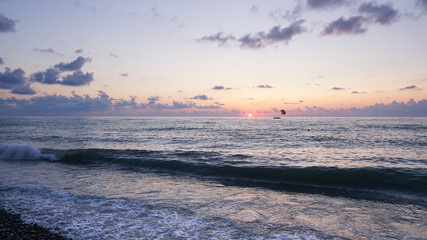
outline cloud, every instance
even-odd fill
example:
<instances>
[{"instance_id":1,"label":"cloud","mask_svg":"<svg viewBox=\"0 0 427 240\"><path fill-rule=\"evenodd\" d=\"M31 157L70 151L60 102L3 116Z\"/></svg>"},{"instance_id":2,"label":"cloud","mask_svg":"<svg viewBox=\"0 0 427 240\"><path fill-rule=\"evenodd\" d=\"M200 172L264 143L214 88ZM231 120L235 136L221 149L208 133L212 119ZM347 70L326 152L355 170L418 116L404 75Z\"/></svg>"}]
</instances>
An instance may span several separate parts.
<instances>
[{"instance_id":1,"label":"cloud","mask_svg":"<svg viewBox=\"0 0 427 240\"><path fill-rule=\"evenodd\" d=\"M217 86L212 87L212 90L231 90L233 89L229 87L225 88L226 87L219 85L215 85Z\"/></svg>"},{"instance_id":2,"label":"cloud","mask_svg":"<svg viewBox=\"0 0 427 240\"><path fill-rule=\"evenodd\" d=\"M63 85L74 86L78 86L89 85L91 81L93 81L94 80L93 75L93 73L85 73L85 74L81 71L76 71L71 74L67 75L68 76L63 77L62 82L59 83Z\"/></svg>"},{"instance_id":3,"label":"cloud","mask_svg":"<svg viewBox=\"0 0 427 240\"><path fill-rule=\"evenodd\" d=\"M32 89L29 85L30 84L25 84L27 85L23 85L19 87L12 89L11 93L25 95L32 95L36 94L36 91Z\"/></svg>"},{"instance_id":4,"label":"cloud","mask_svg":"<svg viewBox=\"0 0 427 240\"><path fill-rule=\"evenodd\" d=\"M237 39L231 34L226 35L222 32L218 32L218 33L213 35L207 36L205 36L199 39L198 41L203 42L211 42L218 43L219 46L222 46L227 44L227 42L233 41Z\"/></svg>"},{"instance_id":5,"label":"cloud","mask_svg":"<svg viewBox=\"0 0 427 240\"><path fill-rule=\"evenodd\" d=\"M150 109L163 110L169 110L186 109L190 109L197 106L196 105L195 103L184 103L176 101L174 101L173 100L172 105L166 104L155 104L150 106Z\"/></svg>"},{"instance_id":6,"label":"cloud","mask_svg":"<svg viewBox=\"0 0 427 240\"><path fill-rule=\"evenodd\" d=\"M412 99L407 102L401 102L393 101L392 103L386 104L380 103L373 105L360 108L336 109L326 109L318 107L308 107L304 110L298 109L291 113L295 115L306 116L333 116L340 117L338 116L371 117L427 117L427 111L424 110L427 109L427 100L425 99L421 100L417 102Z\"/></svg>"},{"instance_id":7,"label":"cloud","mask_svg":"<svg viewBox=\"0 0 427 240\"><path fill-rule=\"evenodd\" d=\"M250 7L250 13L255 14L257 14L259 10L259 7L255 5L252 5L251 9Z\"/></svg>"},{"instance_id":8,"label":"cloud","mask_svg":"<svg viewBox=\"0 0 427 240\"><path fill-rule=\"evenodd\" d=\"M255 87L259 88L275 88L269 85L265 84L263 85L259 85Z\"/></svg>"},{"instance_id":9,"label":"cloud","mask_svg":"<svg viewBox=\"0 0 427 240\"><path fill-rule=\"evenodd\" d=\"M213 98L210 98L206 95L198 95L193 97L190 99L201 100L210 100Z\"/></svg>"},{"instance_id":10,"label":"cloud","mask_svg":"<svg viewBox=\"0 0 427 240\"><path fill-rule=\"evenodd\" d=\"M131 100L129 101L123 99L119 99L114 105L114 109L118 111L122 111L138 109L144 108L144 106L142 105L139 106L137 102L136 104L136 97L132 96L131 95Z\"/></svg>"},{"instance_id":11,"label":"cloud","mask_svg":"<svg viewBox=\"0 0 427 240\"><path fill-rule=\"evenodd\" d=\"M350 94L365 94L368 92L364 92L354 91Z\"/></svg>"},{"instance_id":12,"label":"cloud","mask_svg":"<svg viewBox=\"0 0 427 240\"><path fill-rule=\"evenodd\" d=\"M307 0L307 6L312 9L326 9L334 7L338 7L346 3L346 0Z\"/></svg>"},{"instance_id":13,"label":"cloud","mask_svg":"<svg viewBox=\"0 0 427 240\"><path fill-rule=\"evenodd\" d=\"M127 73L120 73L119 75L123 77L128 77L130 75Z\"/></svg>"},{"instance_id":14,"label":"cloud","mask_svg":"<svg viewBox=\"0 0 427 240\"><path fill-rule=\"evenodd\" d=\"M287 44L295 35L300 34L307 30L301 25L304 23L304 20L299 20L294 22L287 27L282 28L279 26L275 26L267 32L259 32L254 34L250 33L245 35L238 39L239 44L240 42L240 47L245 48L261 48L280 42Z\"/></svg>"},{"instance_id":15,"label":"cloud","mask_svg":"<svg viewBox=\"0 0 427 240\"><path fill-rule=\"evenodd\" d=\"M34 97L28 100L18 100L14 98L3 100L5 99L0 99L0 113L11 115L25 115L29 116L34 115L73 115L77 113L100 113L111 110L113 105L113 99L100 90L98 97L92 98L88 96L80 96L74 93L71 97L67 97L59 95L53 95L38 97Z\"/></svg>"},{"instance_id":16,"label":"cloud","mask_svg":"<svg viewBox=\"0 0 427 240\"><path fill-rule=\"evenodd\" d=\"M54 68L50 68L43 72L37 72L32 75L31 78L32 81L41 83L46 84L59 84L61 83L60 78L60 74L61 72Z\"/></svg>"},{"instance_id":17,"label":"cloud","mask_svg":"<svg viewBox=\"0 0 427 240\"><path fill-rule=\"evenodd\" d=\"M422 90L418 88L417 89L416 85L413 85L409 86L402 88L398 89L401 91L410 90Z\"/></svg>"},{"instance_id":18,"label":"cloud","mask_svg":"<svg viewBox=\"0 0 427 240\"><path fill-rule=\"evenodd\" d=\"M223 86L219 86L217 85L211 88L214 90L223 90L226 88Z\"/></svg>"},{"instance_id":19,"label":"cloud","mask_svg":"<svg viewBox=\"0 0 427 240\"><path fill-rule=\"evenodd\" d=\"M393 8L391 4L386 4L378 5L374 2L370 2L368 3L364 3L360 5L359 9L358 9L361 14L365 13L377 23L384 24L390 24L396 20L398 15L398 11Z\"/></svg>"},{"instance_id":20,"label":"cloud","mask_svg":"<svg viewBox=\"0 0 427 240\"><path fill-rule=\"evenodd\" d=\"M0 32L12 32L16 31L15 28L15 20L12 20L6 17L2 14L0 14Z\"/></svg>"},{"instance_id":21,"label":"cloud","mask_svg":"<svg viewBox=\"0 0 427 240\"><path fill-rule=\"evenodd\" d=\"M154 105L156 101L157 101L161 98L158 96L153 96L151 97L150 97L146 100L150 101L147 103L150 105Z\"/></svg>"},{"instance_id":22,"label":"cloud","mask_svg":"<svg viewBox=\"0 0 427 240\"><path fill-rule=\"evenodd\" d=\"M4 62L2 58L0 56L0 65L4 64Z\"/></svg>"},{"instance_id":23,"label":"cloud","mask_svg":"<svg viewBox=\"0 0 427 240\"><path fill-rule=\"evenodd\" d=\"M53 54L64 55L60 53L55 51L55 50L51 48L43 49L33 48L33 52L34 51L42 53L48 53Z\"/></svg>"},{"instance_id":24,"label":"cloud","mask_svg":"<svg viewBox=\"0 0 427 240\"><path fill-rule=\"evenodd\" d=\"M84 52L84 49L81 48L76 50L75 51L76 54L80 54Z\"/></svg>"},{"instance_id":25,"label":"cloud","mask_svg":"<svg viewBox=\"0 0 427 240\"><path fill-rule=\"evenodd\" d=\"M306 32L306 28L301 25L304 23L304 20L299 20L294 22L287 27L275 26L271 28L268 32L261 31L256 33L249 33L237 38L232 34L227 35L222 32L212 35L203 37L197 40L200 42L209 42L218 43L219 46L225 45L231 42L237 43L241 48L256 49L261 48L277 43L282 42L286 44L296 35Z\"/></svg>"},{"instance_id":26,"label":"cloud","mask_svg":"<svg viewBox=\"0 0 427 240\"><path fill-rule=\"evenodd\" d=\"M424 11L426 11L427 13L427 0L416 0L417 5L424 9Z\"/></svg>"},{"instance_id":27,"label":"cloud","mask_svg":"<svg viewBox=\"0 0 427 240\"><path fill-rule=\"evenodd\" d=\"M172 104L165 104L155 103L159 97L152 97L156 100L151 99L149 103L137 103L134 96L130 100L118 99L114 99L104 92L100 91L97 97L83 96L78 95L73 92L71 97L62 96L57 94L30 98L32 99L15 99L17 98L0 99L0 116L48 116L52 115L61 116L77 116L92 115L96 116L105 115L121 115L182 116L236 116L241 113L234 109L229 110L220 108L224 104L217 103L210 105L200 105L190 102L185 102L173 101ZM287 110L290 115L297 116L346 116L369 117L427 117L427 100L424 99L417 102L412 99L406 103L393 101L391 104L377 104L360 108L336 109L327 109L315 106L303 109ZM221 111L214 111L221 109Z\"/></svg>"},{"instance_id":28,"label":"cloud","mask_svg":"<svg viewBox=\"0 0 427 240\"><path fill-rule=\"evenodd\" d=\"M206 105L204 106L196 106L197 109L206 109L204 110L209 109L221 109L221 107L217 105Z\"/></svg>"},{"instance_id":29,"label":"cloud","mask_svg":"<svg viewBox=\"0 0 427 240\"><path fill-rule=\"evenodd\" d=\"M119 58L119 56L113 53L110 53L109 56L115 58Z\"/></svg>"},{"instance_id":30,"label":"cloud","mask_svg":"<svg viewBox=\"0 0 427 240\"><path fill-rule=\"evenodd\" d=\"M298 1L293 9L289 10L284 10L280 8L273 10L269 12L268 17L274 20L275 21L280 21L283 19L285 19L289 21L294 21L301 18L301 13L304 9L304 5L299 1Z\"/></svg>"},{"instance_id":31,"label":"cloud","mask_svg":"<svg viewBox=\"0 0 427 240\"><path fill-rule=\"evenodd\" d=\"M334 87L330 89L333 90L338 91L345 90L345 88L339 87Z\"/></svg>"},{"instance_id":32,"label":"cloud","mask_svg":"<svg viewBox=\"0 0 427 240\"><path fill-rule=\"evenodd\" d=\"M336 34L334 35L347 34L353 34L353 35L365 33L366 29L364 29L362 25L366 22L366 19L362 16L355 16L347 19L343 17L341 17L327 25L322 33L322 35L331 35Z\"/></svg>"},{"instance_id":33,"label":"cloud","mask_svg":"<svg viewBox=\"0 0 427 240\"><path fill-rule=\"evenodd\" d=\"M29 87L29 82L27 78L25 76L25 72L21 69L19 68L12 71L11 70L10 68L5 68L5 72L1 73L0 71L0 89L4 89L11 90L11 93L20 94L25 94L30 95L35 94L35 91Z\"/></svg>"},{"instance_id":34,"label":"cloud","mask_svg":"<svg viewBox=\"0 0 427 240\"><path fill-rule=\"evenodd\" d=\"M77 59L69 63L65 63L61 62L61 63L55 65L54 67L58 69L58 70L62 72L67 71L78 71L82 68L84 64L91 61L91 59L90 58L86 58L79 56Z\"/></svg>"},{"instance_id":35,"label":"cloud","mask_svg":"<svg viewBox=\"0 0 427 240\"><path fill-rule=\"evenodd\" d=\"M54 65L54 67L49 68L44 71L37 72L31 75L31 82L38 82L44 84L57 84L71 86L79 86L88 85L94 80L93 73L83 73L81 70L84 64L92 60L88 58L84 58L80 56L75 60L71 62L67 63L62 62L58 64ZM61 78L61 73L70 71L74 72L65 76Z\"/></svg>"}]
</instances>

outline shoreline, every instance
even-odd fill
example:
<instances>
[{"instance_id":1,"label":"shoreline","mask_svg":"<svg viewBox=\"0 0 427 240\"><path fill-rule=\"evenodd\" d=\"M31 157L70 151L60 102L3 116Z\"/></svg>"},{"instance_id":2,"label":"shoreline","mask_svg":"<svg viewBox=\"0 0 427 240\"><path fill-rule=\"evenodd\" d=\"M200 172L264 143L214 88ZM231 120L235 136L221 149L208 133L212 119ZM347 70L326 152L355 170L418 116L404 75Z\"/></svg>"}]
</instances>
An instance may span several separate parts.
<instances>
[{"instance_id":1,"label":"shoreline","mask_svg":"<svg viewBox=\"0 0 427 240\"><path fill-rule=\"evenodd\" d=\"M35 223L31 224L25 223L21 218L20 214L13 213L3 208L0 208L0 239L23 239L41 239L64 240L68 240L70 239L58 234L54 233L50 231L50 230L40 226Z\"/></svg>"}]
</instances>

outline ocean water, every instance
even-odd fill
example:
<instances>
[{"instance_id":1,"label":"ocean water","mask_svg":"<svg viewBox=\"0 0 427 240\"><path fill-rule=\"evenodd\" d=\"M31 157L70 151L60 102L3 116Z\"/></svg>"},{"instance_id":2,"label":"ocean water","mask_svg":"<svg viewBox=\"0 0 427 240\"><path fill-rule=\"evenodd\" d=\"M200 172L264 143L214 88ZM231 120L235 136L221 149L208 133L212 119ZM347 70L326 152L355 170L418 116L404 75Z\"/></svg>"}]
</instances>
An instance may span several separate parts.
<instances>
[{"instance_id":1,"label":"ocean water","mask_svg":"<svg viewBox=\"0 0 427 240\"><path fill-rule=\"evenodd\" d=\"M106 118L0 118L0 206L21 214L25 221L34 222L74 239L427 239L427 118L284 118L276 120L267 118Z\"/></svg>"}]
</instances>

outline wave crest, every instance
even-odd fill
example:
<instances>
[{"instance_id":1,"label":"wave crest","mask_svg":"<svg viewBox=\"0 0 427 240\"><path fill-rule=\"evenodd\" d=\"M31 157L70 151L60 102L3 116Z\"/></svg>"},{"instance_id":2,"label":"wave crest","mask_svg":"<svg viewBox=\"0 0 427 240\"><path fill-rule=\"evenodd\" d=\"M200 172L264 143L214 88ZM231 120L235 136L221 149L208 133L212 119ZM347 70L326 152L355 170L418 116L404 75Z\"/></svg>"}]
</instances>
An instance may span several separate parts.
<instances>
[{"instance_id":1,"label":"wave crest","mask_svg":"<svg viewBox=\"0 0 427 240\"><path fill-rule=\"evenodd\" d=\"M0 143L0 159L5 160L42 160L40 159L47 160L56 160L56 158L54 154L42 154L39 149L29 144L10 144Z\"/></svg>"}]
</instances>

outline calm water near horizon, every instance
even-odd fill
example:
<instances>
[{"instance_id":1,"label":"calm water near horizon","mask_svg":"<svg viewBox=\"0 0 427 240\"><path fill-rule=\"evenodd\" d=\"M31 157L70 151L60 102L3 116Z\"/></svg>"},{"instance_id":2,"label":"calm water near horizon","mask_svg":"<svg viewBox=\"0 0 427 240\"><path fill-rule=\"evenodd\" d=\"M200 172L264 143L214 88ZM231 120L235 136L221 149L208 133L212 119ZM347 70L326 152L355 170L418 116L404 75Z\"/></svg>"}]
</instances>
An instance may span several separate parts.
<instances>
[{"instance_id":1,"label":"calm water near horizon","mask_svg":"<svg viewBox=\"0 0 427 240\"><path fill-rule=\"evenodd\" d=\"M271 118L165 118L99 117L86 118L68 117L0 118L0 206L21 214L25 221L34 222L74 239L427 239L427 118L284 118L275 120Z\"/></svg>"}]
</instances>

